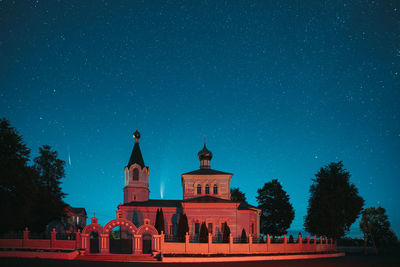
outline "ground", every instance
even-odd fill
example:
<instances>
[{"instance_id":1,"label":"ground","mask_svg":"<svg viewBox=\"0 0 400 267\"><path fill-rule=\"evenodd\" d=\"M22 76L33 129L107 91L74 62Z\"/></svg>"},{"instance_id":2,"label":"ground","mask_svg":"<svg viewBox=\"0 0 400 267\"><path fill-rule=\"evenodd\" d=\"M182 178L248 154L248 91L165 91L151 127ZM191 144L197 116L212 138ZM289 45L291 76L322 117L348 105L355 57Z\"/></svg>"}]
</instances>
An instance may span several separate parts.
<instances>
[{"instance_id":1,"label":"ground","mask_svg":"<svg viewBox=\"0 0 400 267\"><path fill-rule=\"evenodd\" d=\"M251 265L252 267L283 266L302 266L306 267L329 266L400 266L400 256L372 256L352 255L339 258L321 259L306 260L278 261L243 262L239 262L229 263L230 267L239 267ZM0 266L5 266L9 267L18 266L27 266L31 267L38 266L45 267L49 266L65 267L63 266L82 267L94 267L129 266L136 266L153 267L158 264L161 264L159 262L149 263L138 262L140 263L109 262L73 261L61 260L27 259L16 259L0 259ZM203 263L163 263L162 265L166 267L180 266L181 267L187 266L198 267L205 264ZM209 267L217 267L226 265L228 263L205 263Z\"/></svg>"}]
</instances>

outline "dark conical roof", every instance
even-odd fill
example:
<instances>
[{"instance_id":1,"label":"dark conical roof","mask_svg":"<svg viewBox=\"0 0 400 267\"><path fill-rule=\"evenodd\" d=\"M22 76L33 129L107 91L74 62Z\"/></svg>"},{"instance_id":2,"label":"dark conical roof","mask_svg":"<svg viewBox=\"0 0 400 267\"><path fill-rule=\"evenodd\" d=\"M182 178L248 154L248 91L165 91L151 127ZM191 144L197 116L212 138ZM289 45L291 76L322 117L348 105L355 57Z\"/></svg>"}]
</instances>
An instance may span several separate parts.
<instances>
[{"instance_id":1,"label":"dark conical roof","mask_svg":"<svg viewBox=\"0 0 400 267\"><path fill-rule=\"evenodd\" d=\"M139 165L143 168L145 167L144 161L142 155L139 144L140 133L136 130L134 134L135 140L135 142L131 155L127 166L128 168L135 163Z\"/></svg>"},{"instance_id":2,"label":"dark conical roof","mask_svg":"<svg viewBox=\"0 0 400 267\"><path fill-rule=\"evenodd\" d=\"M206 148L206 144L204 142L204 146L202 150L198 152L198 156L199 160L206 159L211 160L212 158L212 152L210 151Z\"/></svg>"}]
</instances>

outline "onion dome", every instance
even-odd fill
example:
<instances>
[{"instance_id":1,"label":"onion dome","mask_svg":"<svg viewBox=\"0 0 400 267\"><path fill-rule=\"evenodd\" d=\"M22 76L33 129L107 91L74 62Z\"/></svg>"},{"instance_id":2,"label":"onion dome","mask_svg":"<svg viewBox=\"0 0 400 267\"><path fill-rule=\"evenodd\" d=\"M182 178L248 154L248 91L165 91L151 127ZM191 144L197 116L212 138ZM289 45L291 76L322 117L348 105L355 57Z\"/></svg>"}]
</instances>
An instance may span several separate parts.
<instances>
[{"instance_id":1,"label":"onion dome","mask_svg":"<svg viewBox=\"0 0 400 267\"><path fill-rule=\"evenodd\" d=\"M136 128L136 130L133 135L135 139L135 142L139 142L140 137L140 133Z\"/></svg>"},{"instance_id":2,"label":"onion dome","mask_svg":"<svg viewBox=\"0 0 400 267\"><path fill-rule=\"evenodd\" d=\"M211 154L213 153L206 148L206 144L204 142L204 146L202 150L198 152L198 157L200 161L205 160L211 160L213 155Z\"/></svg>"}]
</instances>

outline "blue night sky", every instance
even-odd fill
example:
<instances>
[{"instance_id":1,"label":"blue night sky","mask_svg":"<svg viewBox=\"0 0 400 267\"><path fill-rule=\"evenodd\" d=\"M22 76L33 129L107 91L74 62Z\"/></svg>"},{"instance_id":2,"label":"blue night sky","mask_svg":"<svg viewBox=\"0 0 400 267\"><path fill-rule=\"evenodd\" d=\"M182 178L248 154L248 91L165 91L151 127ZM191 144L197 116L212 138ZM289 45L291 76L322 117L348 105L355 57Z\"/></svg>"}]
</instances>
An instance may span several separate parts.
<instances>
[{"instance_id":1,"label":"blue night sky","mask_svg":"<svg viewBox=\"0 0 400 267\"><path fill-rule=\"evenodd\" d=\"M205 134L208 148L213 152L212 168L234 174L231 184L245 192L250 204L256 205L256 190L276 177L288 193L295 210L295 218L290 229L301 231L308 203L311 180L321 167L331 162L341 160L352 175L351 179L366 202L365 207L381 205L386 208L394 230L400 235L400 174L400 1L156 1L20 1L0 0L0 117L6 117L23 137L34 157L38 155L38 147L45 144L52 146L66 162L66 177L63 183L67 204L86 208L90 216L95 212L101 225L114 218L117 205L123 201L123 170L128 162L134 142L132 134L137 127L141 133L140 144L145 163L150 169L150 198L182 199L180 174L200 168L197 153L202 147ZM360 236L358 222L353 225L350 234Z\"/></svg>"}]
</instances>

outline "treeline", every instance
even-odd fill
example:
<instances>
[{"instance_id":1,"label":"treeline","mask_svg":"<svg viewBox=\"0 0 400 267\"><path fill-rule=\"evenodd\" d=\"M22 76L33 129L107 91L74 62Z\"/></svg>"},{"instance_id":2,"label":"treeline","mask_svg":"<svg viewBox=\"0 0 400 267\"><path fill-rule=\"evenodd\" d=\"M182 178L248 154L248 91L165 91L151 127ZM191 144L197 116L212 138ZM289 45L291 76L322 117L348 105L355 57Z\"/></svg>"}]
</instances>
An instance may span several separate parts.
<instances>
[{"instance_id":1,"label":"treeline","mask_svg":"<svg viewBox=\"0 0 400 267\"><path fill-rule=\"evenodd\" d=\"M3 214L3 218L0 222L0 232L18 232L27 227L34 232L43 232L49 222L55 219L60 219L64 216L64 212L67 205L63 200L65 196L60 187L61 181L65 176L64 166L65 162L59 159L56 151L53 151L50 146L44 145L39 148L39 156L30 161L30 154L31 150L26 146L15 128L11 126L9 121L4 118L0 120L0 209Z\"/></svg>"},{"instance_id":2,"label":"treeline","mask_svg":"<svg viewBox=\"0 0 400 267\"><path fill-rule=\"evenodd\" d=\"M331 163L321 168L312 181L310 188L310 197L308 201L308 206L307 213L304 219L304 229L312 235L332 237L336 240L343 238L357 218L361 215L360 228L364 234L364 240L365 246L382 247L392 246L398 242L397 238L394 232L391 228L385 209L381 207L371 207L363 209L364 199L359 195L358 190L350 181L351 174L344 168L343 163L340 161L336 163ZM256 198L258 203L258 208L261 209L260 224L260 232L265 235L269 234L273 237L286 234L294 218L294 212L293 207L290 202L289 196L283 189L278 180L275 179L264 184L262 188L258 189ZM231 188L231 200L236 201L246 201L245 194L238 188Z\"/></svg>"}]
</instances>

